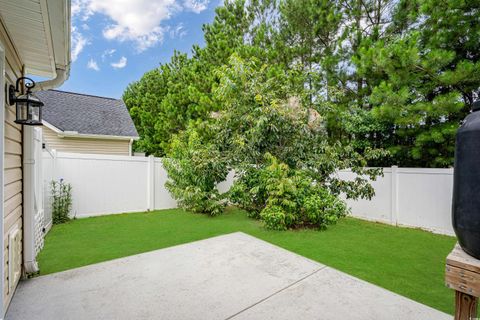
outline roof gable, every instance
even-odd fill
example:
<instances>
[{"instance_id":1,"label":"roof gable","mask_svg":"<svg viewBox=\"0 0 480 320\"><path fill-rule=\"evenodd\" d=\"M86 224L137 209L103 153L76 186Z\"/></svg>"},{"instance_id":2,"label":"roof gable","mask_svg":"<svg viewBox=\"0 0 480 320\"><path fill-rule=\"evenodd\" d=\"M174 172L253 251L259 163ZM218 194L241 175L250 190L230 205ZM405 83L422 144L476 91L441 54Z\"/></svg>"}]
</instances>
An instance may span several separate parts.
<instances>
[{"instance_id":1,"label":"roof gable","mask_svg":"<svg viewBox=\"0 0 480 320\"><path fill-rule=\"evenodd\" d=\"M125 105L122 100L54 90L48 90L36 92L37 97L45 104L42 110L44 120L55 127L63 131L74 131L80 134L93 135L125 136L134 138L139 136L136 129Z\"/></svg>"}]
</instances>

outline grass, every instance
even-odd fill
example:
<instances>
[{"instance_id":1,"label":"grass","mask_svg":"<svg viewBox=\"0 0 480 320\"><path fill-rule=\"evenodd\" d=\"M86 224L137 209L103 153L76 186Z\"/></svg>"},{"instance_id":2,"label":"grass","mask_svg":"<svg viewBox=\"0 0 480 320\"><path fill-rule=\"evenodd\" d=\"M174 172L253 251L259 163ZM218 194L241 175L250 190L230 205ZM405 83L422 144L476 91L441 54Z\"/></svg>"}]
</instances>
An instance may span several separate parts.
<instances>
[{"instance_id":1,"label":"grass","mask_svg":"<svg viewBox=\"0 0 480 320\"><path fill-rule=\"evenodd\" d=\"M444 280L445 258L455 244L455 238L431 233L415 229L401 228L349 218L343 219L337 224L324 231L305 230L280 232L265 230L258 221L248 219L243 211L232 208L223 215L214 218L184 212L178 209L97 217L75 220L65 224L54 226L47 236L44 248L38 258L42 275L108 260L233 232L241 231L337 269L447 313L454 314L453 292L445 287Z\"/></svg>"}]
</instances>

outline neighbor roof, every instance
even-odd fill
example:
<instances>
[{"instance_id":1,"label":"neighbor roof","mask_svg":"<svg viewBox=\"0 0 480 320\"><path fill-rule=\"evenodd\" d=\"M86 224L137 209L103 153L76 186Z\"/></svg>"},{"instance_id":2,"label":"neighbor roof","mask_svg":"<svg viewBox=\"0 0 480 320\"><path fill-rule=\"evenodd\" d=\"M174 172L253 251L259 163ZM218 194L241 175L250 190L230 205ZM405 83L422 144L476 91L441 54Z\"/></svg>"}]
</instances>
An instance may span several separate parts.
<instances>
[{"instance_id":1,"label":"neighbor roof","mask_svg":"<svg viewBox=\"0 0 480 320\"><path fill-rule=\"evenodd\" d=\"M42 111L43 119L50 124L62 131L78 132L78 134L93 135L125 136L134 138L139 136L133 122L123 101L118 99L109 98L83 94L54 90L47 90L34 93L44 104Z\"/></svg>"}]
</instances>

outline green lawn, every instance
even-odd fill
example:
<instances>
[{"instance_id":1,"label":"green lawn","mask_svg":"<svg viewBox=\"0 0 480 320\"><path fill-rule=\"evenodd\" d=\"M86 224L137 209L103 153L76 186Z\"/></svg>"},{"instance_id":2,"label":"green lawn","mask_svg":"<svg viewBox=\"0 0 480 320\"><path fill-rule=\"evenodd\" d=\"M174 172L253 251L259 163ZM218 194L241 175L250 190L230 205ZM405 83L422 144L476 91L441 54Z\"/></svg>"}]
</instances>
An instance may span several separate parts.
<instances>
[{"instance_id":1,"label":"green lawn","mask_svg":"<svg viewBox=\"0 0 480 320\"><path fill-rule=\"evenodd\" d=\"M349 218L344 219L326 231L309 230L278 232L265 230L257 221L248 219L242 211L230 208L226 214L214 218L185 212L176 209L152 212L115 215L75 220L63 225L54 226L46 238L45 247L38 257L42 274L46 274L175 245L237 231L241 231L297 253L410 298L448 313L453 313L453 292L444 286L444 270L445 258L454 245L456 240L452 237L437 235L419 230L395 227Z\"/></svg>"}]
</instances>

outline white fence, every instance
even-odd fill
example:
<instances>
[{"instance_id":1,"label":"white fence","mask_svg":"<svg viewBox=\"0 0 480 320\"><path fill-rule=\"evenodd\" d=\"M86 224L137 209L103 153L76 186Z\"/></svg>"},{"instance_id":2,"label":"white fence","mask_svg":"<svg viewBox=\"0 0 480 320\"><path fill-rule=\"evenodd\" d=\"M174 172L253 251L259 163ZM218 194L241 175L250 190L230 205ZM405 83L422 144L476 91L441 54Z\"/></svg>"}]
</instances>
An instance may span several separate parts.
<instances>
[{"instance_id":1,"label":"white fence","mask_svg":"<svg viewBox=\"0 0 480 320\"><path fill-rule=\"evenodd\" d=\"M49 182L53 179L64 179L73 186L73 204L72 213L77 217L83 217L107 214L175 208L176 203L164 186L167 176L160 158L77 154L67 153L44 152L43 162L45 195L49 195ZM450 215L453 178L453 169L384 168L384 175L372 183L376 194L372 200L346 201L352 210L352 216L386 223L417 227L445 234L453 234ZM233 182L233 173L229 173L226 181L218 185L219 191L226 192ZM352 172L346 170L338 172L340 177L347 180L355 177ZM47 198L45 202L46 216L51 217L50 202Z\"/></svg>"},{"instance_id":2,"label":"white fence","mask_svg":"<svg viewBox=\"0 0 480 320\"><path fill-rule=\"evenodd\" d=\"M383 169L384 175L371 183L375 190L375 196L370 200L347 201L353 216L374 221L384 222L389 224L416 227L439 233L453 235L451 216L453 177L453 169L400 168L394 167ZM353 179L355 175L350 170L339 171L339 177L345 180Z\"/></svg>"},{"instance_id":3,"label":"white fence","mask_svg":"<svg viewBox=\"0 0 480 320\"><path fill-rule=\"evenodd\" d=\"M48 152L44 152L43 162L52 162L44 167L45 186L47 190L44 194L50 194L49 183L52 179L63 179L72 185L72 216L83 217L116 213L135 212L159 209L176 208L176 203L164 186L167 176L159 158L146 157L115 156L66 153L57 153L53 151L53 158Z\"/></svg>"}]
</instances>

